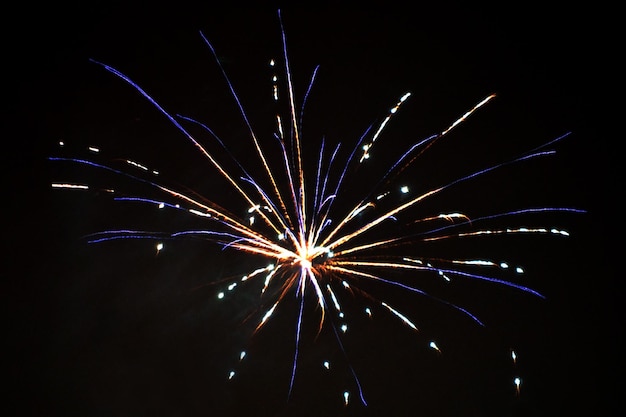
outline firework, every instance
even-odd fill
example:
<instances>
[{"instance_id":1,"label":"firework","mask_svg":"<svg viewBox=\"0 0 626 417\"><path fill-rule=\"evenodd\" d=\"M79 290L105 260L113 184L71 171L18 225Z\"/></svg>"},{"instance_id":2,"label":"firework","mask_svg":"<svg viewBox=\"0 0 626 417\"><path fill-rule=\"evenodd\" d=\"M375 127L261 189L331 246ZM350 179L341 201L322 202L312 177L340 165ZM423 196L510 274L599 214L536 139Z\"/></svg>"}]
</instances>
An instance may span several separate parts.
<instances>
[{"instance_id":1,"label":"firework","mask_svg":"<svg viewBox=\"0 0 626 417\"><path fill-rule=\"evenodd\" d=\"M342 295L359 295L364 299L363 315L388 314L405 324L409 332L419 330L410 312L379 298L361 284L375 282L434 300L481 326L484 322L468 309L431 294L409 279L395 279L397 271L406 275L429 274L445 283L455 279L483 281L512 288L539 298L545 297L534 289L499 277L500 270L513 269L516 274L523 274L523 268L487 259L416 257L413 245L446 240L482 238L486 236L518 234L568 236L567 231L551 227L489 227L490 222L549 212L582 212L568 207L524 208L474 217L462 212L437 212L426 215L412 215L415 208L454 187L514 164L554 154L550 147L569 135L564 134L511 160L483 168L414 195L406 184L398 188L403 197L396 202L391 191L399 174L414 164L436 143L494 99L495 95L486 96L437 133L413 144L389 165L377 183L365 194L347 202L349 177L366 168L383 137L385 129L410 97L410 93L401 94L383 119L366 130L346 153L339 145L329 150L324 140L314 154L305 150L302 132L303 109L316 78L316 68L300 105L294 87L288 58L286 37L281 21L283 70L286 89L284 98L276 75L271 91L274 102L286 102L287 113L276 115L276 130L273 142L257 135L240 100L211 43L200 34L217 62L249 133L252 151L262 170L254 173L228 153L228 142L216 136L210 128L198 121L171 113L125 74L104 63L93 61L127 83L162 113L198 151L238 197L245 216L238 207L223 207L210 199L164 183L158 172L134 160L124 160L125 168L87 159L52 157L53 161L65 161L91 166L126 177L154 188L159 198L144 195L118 196L115 190L109 189L116 200L146 203L164 210L176 210L206 222L206 227L167 233L139 230L108 230L87 236L90 243L127 239L154 240L156 253L163 251L165 240L189 238L210 240L223 248L264 261L251 270L244 271L217 291L216 296L219 300L251 281L260 282L259 296L264 307L256 316L255 332L261 331L288 297L295 296L298 301L297 318L294 333L294 350L288 389L290 396L296 382L306 301L315 300L318 332L329 328L343 353L343 339L349 324L342 305ZM367 404L357 370L349 366L356 392L344 391L339 393L346 405L355 397ZM191 131L190 126L202 129L222 146L222 152L211 152ZM54 182L53 188L88 190L89 184ZM439 344L431 340L427 345L436 352L441 353ZM514 379L516 394L520 392L521 378ZM236 370L231 370L223 378L236 379ZM329 370L333 365L326 360L322 365ZM99 154L99 148L89 148L90 153ZM240 351L239 360L246 358L246 351Z\"/></svg>"}]
</instances>

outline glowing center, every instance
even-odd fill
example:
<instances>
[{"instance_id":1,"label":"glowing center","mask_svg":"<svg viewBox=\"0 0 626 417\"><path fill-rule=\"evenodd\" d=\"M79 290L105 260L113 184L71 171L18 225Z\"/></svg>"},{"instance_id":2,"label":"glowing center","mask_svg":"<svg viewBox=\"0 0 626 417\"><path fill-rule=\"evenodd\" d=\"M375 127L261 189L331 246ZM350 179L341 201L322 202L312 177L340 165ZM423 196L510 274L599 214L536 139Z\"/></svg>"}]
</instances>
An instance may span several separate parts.
<instances>
[{"instance_id":1,"label":"glowing center","mask_svg":"<svg viewBox=\"0 0 626 417\"><path fill-rule=\"evenodd\" d=\"M325 247L311 247L304 245L298 252L298 257L296 258L296 262L299 263L302 268L309 269L313 268L314 260L321 255L331 256L331 252Z\"/></svg>"}]
</instances>

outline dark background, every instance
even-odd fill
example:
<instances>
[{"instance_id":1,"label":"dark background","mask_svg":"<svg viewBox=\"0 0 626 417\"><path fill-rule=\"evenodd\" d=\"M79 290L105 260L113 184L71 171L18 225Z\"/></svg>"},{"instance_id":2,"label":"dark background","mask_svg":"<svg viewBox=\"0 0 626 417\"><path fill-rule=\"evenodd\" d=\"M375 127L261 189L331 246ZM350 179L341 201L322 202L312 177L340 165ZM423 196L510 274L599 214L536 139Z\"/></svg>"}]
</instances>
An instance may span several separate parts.
<instances>
[{"instance_id":1,"label":"dark background","mask_svg":"<svg viewBox=\"0 0 626 417\"><path fill-rule=\"evenodd\" d=\"M617 309L616 272L618 205L616 135L603 132L619 122L609 118L607 92L614 88L611 10L570 6L550 9L528 4L489 7L446 4L402 8L385 6L282 8L297 97L301 100L314 65L321 65L306 117L308 138L353 143L369 124L380 120L406 90L413 93L381 137L379 156L393 158L394 152L443 129L482 98L496 92L497 98L425 155L404 178L417 188L441 185L481 167L512 158L571 130L571 137L555 146L557 157L520 164L463 186L424 206L426 212L462 210L479 215L518 207L563 206L587 209L587 214L522 219L533 225L554 225L571 231L570 239L537 237L474 241L468 246L434 246L450 256L508 259L527 268L524 283L546 295L545 300L497 286L460 283L445 296L479 314L486 328L416 295L372 287L374 293L409 312L421 328L417 336L395 319L377 314L373 323L357 318L345 342L349 360L359 376L369 407L359 405L349 369L322 375L319 362L332 356L340 368L346 362L327 333L314 340L317 311L308 309L299 369L291 399L287 399L297 309L288 303L259 336L249 339L251 322L241 325L247 307L258 303L253 287L243 289L230 300L218 303L212 277L222 277L259 267L258 261L223 252L207 242L174 242L156 257L153 242L113 242L90 246L82 236L106 229L130 228L171 231L196 225L179 216L156 213L149 207L112 202L106 193L50 190L50 183L65 180L116 187L139 195L152 192L134 183L87 167L47 161L48 156L87 156L86 146L99 146L104 161L128 156L160 170L169 181L218 198L225 205L234 200L185 138L128 85L88 59L95 59L125 72L173 113L181 113L210 125L244 163L252 151L244 124L199 30L209 38L236 88L254 128L262 134L272 132L275 109L270 100L269 58L280 57L280 28L275 7L230 9L180 2L160 7L93 2L79 8L61 5L16 12L17 25L9 34L6 84L12 93L5 154L8 186L4 272L7 408L6 416L185 416L208 415L537 416L584 412L602 416L617 403L620 354L617 344L623 324ZM224 378L243 348L249 352L237 379L229 382ZM351 405L343 407L341 395L345 386L353 393ZM435 338L444 352L438 356L426 347ZM519 375L524 382L518 398L511 379ZM508 357L512 347L520 357L515 366Z\"/></svg>"}]
</instances>

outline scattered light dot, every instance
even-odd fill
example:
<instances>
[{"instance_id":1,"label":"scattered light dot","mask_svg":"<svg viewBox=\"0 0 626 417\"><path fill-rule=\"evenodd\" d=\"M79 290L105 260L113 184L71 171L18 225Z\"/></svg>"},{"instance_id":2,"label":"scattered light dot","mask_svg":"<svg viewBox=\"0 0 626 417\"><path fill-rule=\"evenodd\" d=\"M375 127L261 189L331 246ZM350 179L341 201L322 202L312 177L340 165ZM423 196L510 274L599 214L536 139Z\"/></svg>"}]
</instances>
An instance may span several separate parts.
<instances>
[{"instance_id":1,"label":"scattered light dot","mask_svg":"<svg viewBox=\"0 0 626 417\"><path fill-rule=\"evenodd\" d=\"M165 205L162 201L158 206L159 209L163 209L165 206Z\"/></svg>"},{"instance_id":2,"label":"scattered light dot","mask_svg":"<svg viewBox=\"0 0 626 417\"><path fill-rule=\"evenodd\" d=\"M372 313L370 308L368 307L365 308L365 312L370 318L372 315Z\"/></svg>"},{"instance_id":3,"label":"scattered light dot","mask_svg":"<svg viewBox=\"0 0 626 417\"><path fill-rule=\"evenodd\" d=\"M164 247L163 243L159 242L156 246L157 252L160 252L163 248Z\"/></svg>"},{"instance_id":4,"label":"scattered light dot","mask_svg":"<svg viewBox=\"0 0 626 417\"><path fill-rule=\"evenodd\" d=\"M524 272L523 268L521 267L517 267L516 269L516 273L521 274L525 273Z\"/></svg>"},{"instance_id":5,"label":"scattered light dot","mask_svg":"<svg viewBox=\"0 0 626 417\"><path fill-rule=\"evenodd\" d=\"M344 400L344 404L348 406L349 400L350 393L347 391L346 390L343 394Z\"/></svg>"},{"instance_id":6,"label":"scattered light dot","mask_svg":"<svg viewBox=\"0 0 626 417\"><path fill-rule=\"evenodd\" d=\"M246 352L244 351L243 350L240 354L239 358L240 358L241 361L246 355Z\"/></svg>"},{"instance_id":7,"label":"scattered light dot","mask_svg":"<svg viewBox=\"0 0 626 417\"><path fill-rule=\"evenodd\" d=\"M235 372L234 371L230 371L229 374L228 378L229 380L233 378L235 374Z\"/></svg>"},{"instance_id":8,"label":"scattered light dot","mask_svg":"<svg viewBox=\"0 0 626 417\"><path fill-rule=\"evenodd\" d=\"M329 369L330 369L330 363L328 361L324 361L323 364L324 368Z\"/></svg>"},{"instance_id":9,"label":"scattered light dot","mask_svg":"<svg viewBox=\"0 0 626 417\"><path fill-rule=\"evenodd\" d=\"M219 292L217 296L218 298L219 299L223 299L225 295L224 292L220 292L220 294Z\"/></svg>"},{"instance_id":10,"label":"scattered light dot","mask_svg":"<svg viewBox=\"0 0 626 417\"><path fill-rule=\"evenodd\" d=\"M501 264L500 262L500 267L503 269L507 269L509 267L507 263L503 262Z\"/></svg>"},{"instance_id":11,"label":"scattered light dot","mask_svg":"<svg viewBox=\"0 0 626 417\"><path fill-rule=\"evenodd\" d=\"M346 333L345 332L347 331L348 327L346 324L342 324L341 327L342 332Z\"/></svg>"},{"instance_id":12,"label":"scattered light dot","mask_svg":"<svg viewBox=\"0 0 626 417\"><path fill-rule=\"evenodd\" d=\"M409 191L409 187L407 186L402 186L400 189L400 191L404 194L408 193Z\"/></svg>"}]
</instances>

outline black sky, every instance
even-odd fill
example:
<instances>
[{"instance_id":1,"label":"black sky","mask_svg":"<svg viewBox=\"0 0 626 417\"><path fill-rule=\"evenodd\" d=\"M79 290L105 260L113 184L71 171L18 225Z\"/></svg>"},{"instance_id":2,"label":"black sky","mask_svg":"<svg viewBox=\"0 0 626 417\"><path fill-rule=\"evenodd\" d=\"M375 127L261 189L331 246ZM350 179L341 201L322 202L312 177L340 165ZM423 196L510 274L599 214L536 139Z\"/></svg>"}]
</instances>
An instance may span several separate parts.
<instances>
[{"instance_id":1,"label":"black sky","mask_svg":"<svg viewBox=\"0 0 626 417\"><path fill-rule=\"evenodd\" d=\"M617 311L616 279L615 206L617 167L609 149L616 137L603 133L607 92L612 86L611 27L591 31L611 13L599 9L563 8L550 10L525 4L490 7L455 5L401 7L284 7L283 15L296 90L302 96L314 67L321 65L308 107L310 136L351 142L409 90L413 95L389 126L383 156L440 130L482 98L494 92L498 98L450 136L451 142L434 151L413 175L432 185L449 181L484 163L510 158L570 131L550 162L523 164L478 183L476 193L468 186L441 199L452 210L490 211L529 205L561 205L589 210L586 215L549 216L548 221L572 232L572 238L485 242L485 248L526 265L530 285L546 295L546 301L492 286L462 286L450 296L479 312L487 327L481 328L437 305L406 294L384 293L415 315L422 331L417 337L395 320L382 319L377 325L355 322L355 337L345 344L352 364L359 374L370 407L341 406L341 387L354 385L348 371L320 379L319 358L339 355L331 339L307 340L292 399L286 400L293 347L293 316L288 311L251 342L247 337L249 326L238 326L247 305L256 301L247 293L226 306L215 303L215 290L196 286L242 266L239 257L221 253L210 245L185 242L156 257L152 246L134 242L88 245L82 236L109 228L188 227L180 218L153 215L151 210L112 203L104 194L50 191L50 182L66 179L119 184L94 170L50 164L49 155L85 155L85 146L98 146L112 158L129 156L173 174L171 180L201 191L208 190L209 173L186 140L143 97L90 59L109 64L130 76L173 113L185 114L208 124L226 138L246 140L245 127L199 30L211 41L237 89L254 127L263 132L272 128L268 59L280 56L280 28L275 7L228 9L182 2L162 7L91 2L89 6L56 6L21 13L8 51L15 74L5 81L18 92L10 107L17 111L6 139L16 144L6 162L9 182L6 285L8 414L18 416L306 416L414 416L543 416L585 411L600 416L616 404L620 360L617 341L624 323ZM224 373L245 345L250 357L237 381L226 383ZM426 347L429 336L448 348L439 357ZM521 398L515 397L511 380L518 374L524 381ZM521 357L513 366L507 354L513 346ZM232 150L245 161L246 149L235 145Z\"/></svg>"}]
</instances>

